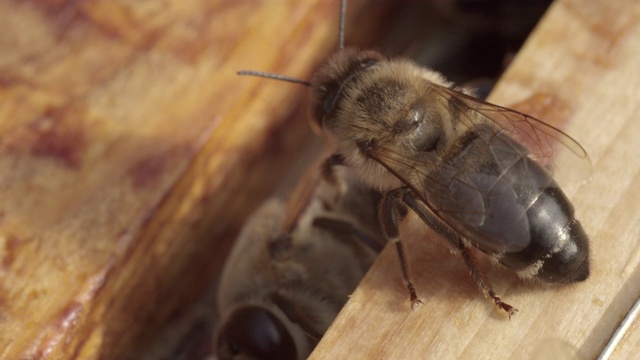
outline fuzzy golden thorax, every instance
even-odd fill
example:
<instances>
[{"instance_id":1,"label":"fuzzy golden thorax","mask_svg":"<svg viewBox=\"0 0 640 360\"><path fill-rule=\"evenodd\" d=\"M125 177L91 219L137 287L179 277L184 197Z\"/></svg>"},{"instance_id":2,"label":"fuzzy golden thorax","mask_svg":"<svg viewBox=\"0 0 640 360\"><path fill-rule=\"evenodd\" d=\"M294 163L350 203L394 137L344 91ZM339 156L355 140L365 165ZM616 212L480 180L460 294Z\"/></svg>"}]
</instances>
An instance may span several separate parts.
<instances>
[{"instance_id":1,"label":"fuzzy golden thorax","mask_svg":"<svg viewBox=\"0 0 640 360\"><path fill-rule=\"evenodd\" d=\"M405 59L388 60L376 52L347 49L336 53L318 73L313 81L315 92L314 113L317 121L324 131L338 146L347 163L371 185L381 189L391 189L400 185L400 180L371 157L382 159L402 177L409 178L412 170L421 164L436 164L447 146L454 130L446 99L432 90L434 85L451 86L440 74L420 67L413 62Z\"/></svg>"}]
</instances>

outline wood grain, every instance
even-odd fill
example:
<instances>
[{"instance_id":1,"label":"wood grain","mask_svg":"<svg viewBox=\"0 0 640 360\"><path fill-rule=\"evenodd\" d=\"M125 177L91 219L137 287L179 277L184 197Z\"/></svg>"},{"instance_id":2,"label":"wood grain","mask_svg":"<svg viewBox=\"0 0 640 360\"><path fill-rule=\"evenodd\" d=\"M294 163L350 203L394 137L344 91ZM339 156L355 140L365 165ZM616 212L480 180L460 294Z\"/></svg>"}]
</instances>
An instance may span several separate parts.
<instances>
[{"instance_id":1,"label":"wood grain","mask_svg":"<svg viewBox=\"0 0 640 360\"><path fill-rule=\"evenodd\" d=\"M177 314L208 286L244 217L280 182L310 136L299 87L246 78L240 81L235 72L243 68L254 68L307 78L320 60L336 45L336 5L326 1L174 1L152 2L96 0L88 1L6 1L0 3L0 158L0 359L137 358L146 341L154 337L159 326Z\"/></svg>"},{"instance_id":2,"label":"wood grain","mask_svg":"<svg viewBox=\"0 0 640 360\"><path fill-rule=\"evenodd\" d=\"M488 272L498 293L507 301L520 309L511 321L490 302L482 297L468 275L462 260L450 254L440 242L413 236L405 229L410 265L418 292L425 304L410 312L408 298L402 282L394 249L387 246L312 355L312 359L439 359L462 358L488 359L570 357L590 359L597 356L640 293L639 247L640 161L638 150L640 87L640 4L633 2L558 0L550 9L499 83L489 100L502 105L532 102L533 109L541 96L550 98L562 109L548 119L568 132L589 151L593 164L591 180L568 190L579 218L591 238L592 275L585 283L564 287L549 287L523 282L504 270L494 267ZM637 325L612 358L623 359L640 352Z\"/></svg>"}]
</instances>

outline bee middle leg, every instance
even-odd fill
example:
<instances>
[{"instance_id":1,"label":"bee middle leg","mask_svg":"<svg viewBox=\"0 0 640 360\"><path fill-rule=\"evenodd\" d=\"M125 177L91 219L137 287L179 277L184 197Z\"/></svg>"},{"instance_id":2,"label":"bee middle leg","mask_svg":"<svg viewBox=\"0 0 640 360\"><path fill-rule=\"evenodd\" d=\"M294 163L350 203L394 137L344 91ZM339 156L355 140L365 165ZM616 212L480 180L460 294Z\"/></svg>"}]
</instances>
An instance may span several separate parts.
<instances>
[{"instance_id":1,"label":"bee middle leg","mask_svg":"<svg viewBox=\"0 0 640 360\"><path fill-rule=\"evenodd\" d=\"M382 250L383 246L380 239L375 238L363 231L351 222L330 217L319 216L314 218L312 224L316 227L344 235L351 239L357 240L365 245L377 253L378 253Z\"/></svg>"},{"instance_id":2,"label":"bee middle leg","mask_svg":"<svg viewBox=\"0 0 640 360\"><path fill-rule=\"evenodd\" d=\"M504 302L494 291L487 277L483 272L469 248L467 241L459 234L438 218L428 206L426 206L422 200L418 199L412 191L405 191L402 195L402 202L411 209L428 225L441 235L445 237L461 254L466 264L470 271L471 276L485 294L491 298L498 307L506 312L510 318L518 309Z\"/></svg>"},{"instance_id":3,"label":"bee middle leg","mask_svg":"<svg viewBox=\"0 0 640 360\"><path fill-rule=\"evenodd\" d=\"M518 310L512 306L502 301L502 300L494 291L487 277L481 270L475 258L465 243L461 241L461 245L459 248L467 266L470 270L472 277L484 293L490 297L500 309L504 310L508 314L509 318Z\"/></svg>"},{"instance_id":4,"label":"bee middle leg","mask_svg":"<svg viewBox=\"0 0 640 360\"><path fill-rule=\"evenodd\" d=\"M407 214L407 208L402 199L404 194L411 189L402 187L388 192L383 195L379 214L381 227L384 235L387 240L395 244L400 264L403 277L410 295L411 305L412 311L423 302L418 297L414 286L410 276L408 264L403 244L400 238L398 224Z\"/></svg>"}]
</instances>

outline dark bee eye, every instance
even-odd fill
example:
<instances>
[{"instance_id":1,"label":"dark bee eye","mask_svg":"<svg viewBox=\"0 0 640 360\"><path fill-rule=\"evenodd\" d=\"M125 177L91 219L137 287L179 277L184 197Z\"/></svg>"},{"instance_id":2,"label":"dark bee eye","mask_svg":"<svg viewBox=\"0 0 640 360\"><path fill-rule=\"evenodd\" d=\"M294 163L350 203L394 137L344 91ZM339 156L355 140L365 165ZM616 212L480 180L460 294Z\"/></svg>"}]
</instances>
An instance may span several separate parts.
<instances>
[{"instance_id":1,"label":"dark bee eye","mask_svg":"<svg viewBox=\"0 0 640 360\"><path fill-rule=\"evenodd\" d=\"M292 360L297 358L295 344L290 334L280 320L272 313L266 309L256 306L244 306L235 310L229 317L219 333L217 343L218 354L221 359L229 359L239 355L243 355L261 359L275 359Z\"/></svg>"},{"instance_id":2,"label":"dark bee eye","mask_svg":"<svg viewBox=\"0 0 640 360\"><path fill-rule=\"evenodd\" d=\"M360 62L360 67L363 69L365 69L370 67L374 65L378 62L378 59L370 58L366 58Z\"/></svg>"},{"instance_id":3,"label":"dark bee eye","mask_svg":"<svg viewBox=\"0 0 640 360\"><path fill-rule=\"evenodd\" d=\"M338 90L334 96L330 96L326 98L323 105L323 109L325 114L330 114L334 112L337 103L342 91L344 84L348 82L360 73L356 71L364 70L376 64L379 60L372 58L365 58L356 64L361 68L357 69L355 67L352 72L349 74L338 88Z\"/></svg>"},{"instance_id":4,"label":"dark bee eye","mask_svg":"<svg viewBox=\"0 0 640 360\"><path fill-rule=\"evenodd\" d=\"M371 151L375 148L375 140L371 139L367 140L359 141L358 140L357 145L361 152L367 153Z\"/></svg>"}]
</instances>

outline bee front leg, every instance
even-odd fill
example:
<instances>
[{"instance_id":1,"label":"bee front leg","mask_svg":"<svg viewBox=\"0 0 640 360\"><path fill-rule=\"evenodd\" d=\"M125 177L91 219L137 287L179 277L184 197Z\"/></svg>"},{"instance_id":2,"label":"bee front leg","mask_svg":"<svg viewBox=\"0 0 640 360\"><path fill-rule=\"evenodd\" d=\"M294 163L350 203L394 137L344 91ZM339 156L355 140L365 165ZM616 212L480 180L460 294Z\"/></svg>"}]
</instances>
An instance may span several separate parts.
<instances>
[{"instance_id":1,"label":"bee front leg","mask_svg":"<svg viewBox=\"0 0 640 360\"><path fill-rule=\"evenodd\" d=\"M411 209L428 225L441 235L451 242L454 248L460 252L466 264L470 271L471 276L483 292L493 300L498 307L506 312L510 318L518 310L512 306L504 302L494 291L486 275L483 273L473 255L469 249L467 241L460 235L452 229L437 216L433 212L424 202L416 197L413 192L405 192L402 196L402 202Z\"/></svg>"},{"instance_id":2,"label":"bee front leg","mask_svg":"<svg viewBox=\"0 0 640 360\"><path fill-rule=\"evenodd\" d=\"M408 265L403 244L399 236L399 231L398 224L407 214L407 208L402 199L404 194L411 191L409 188L403 187L388 192L383 195L379 214L381 227L384 235L387 240L395 244L400 264L403 277L410 295L411 305L411 309L414 310L423 302L417 296L415 289L410 277Z\"/></svg>"}]
</instances>

